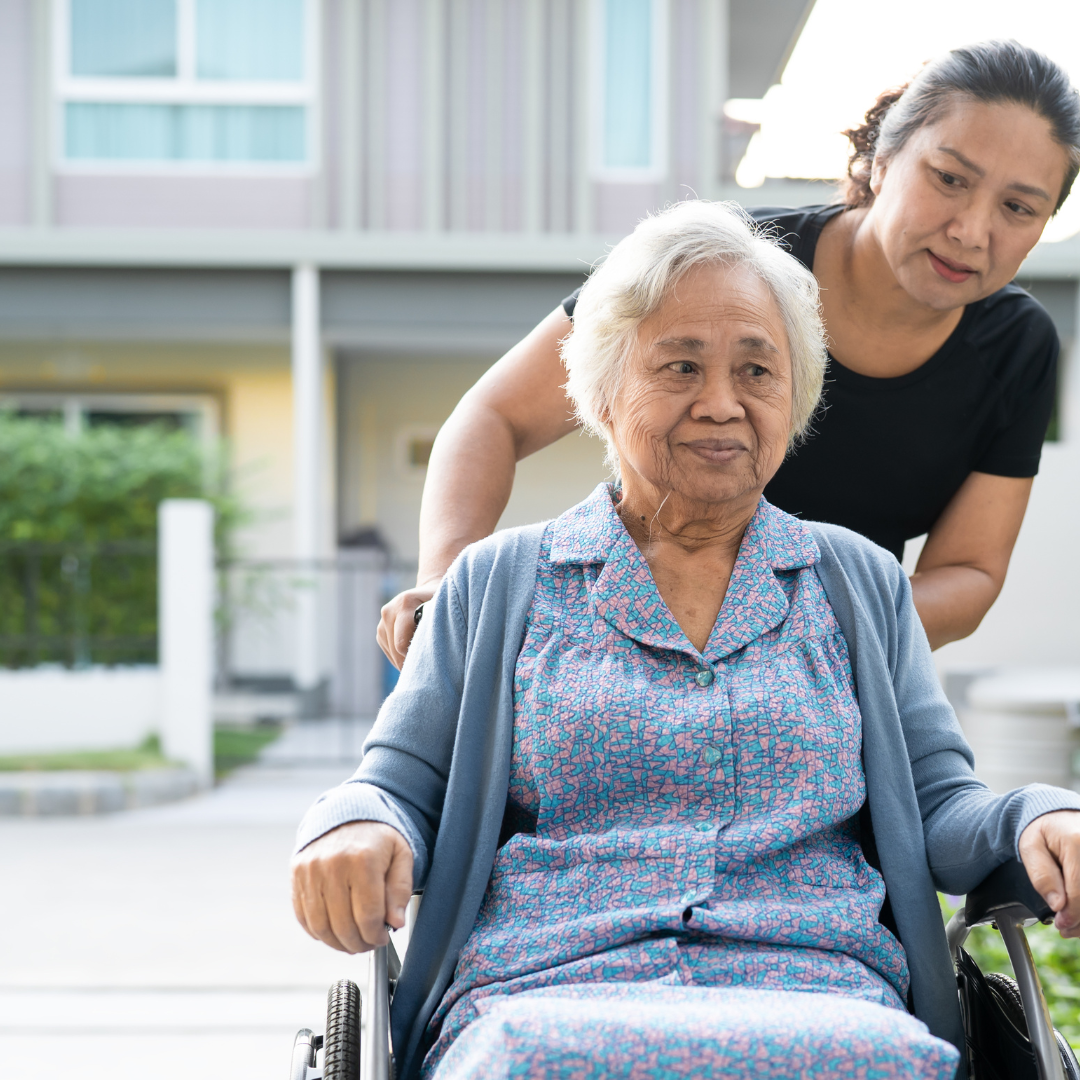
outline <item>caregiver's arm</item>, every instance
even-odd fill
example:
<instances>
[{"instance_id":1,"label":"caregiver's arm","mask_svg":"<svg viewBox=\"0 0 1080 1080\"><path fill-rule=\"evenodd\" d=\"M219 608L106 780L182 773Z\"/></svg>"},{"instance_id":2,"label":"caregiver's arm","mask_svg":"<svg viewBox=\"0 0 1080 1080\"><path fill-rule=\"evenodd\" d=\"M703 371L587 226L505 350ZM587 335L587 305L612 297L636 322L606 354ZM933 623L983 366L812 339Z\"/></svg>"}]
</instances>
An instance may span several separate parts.
<instances>
[{"instance_id":1,"label":"caregiver's arm","mask_svg":"<svg viewBox=\"0 0 1080 1080\"><path fill-rule=\"evenodd\" d=\"M566 377L559 354L559 343L573 327L561 305L494 365L460 401L436 438L427 472L420 514L420 552L416 587L399 594L383 607L376 638L389 659L400 669L413 634L415 608L430 599L450 564L465 546L492 533L510 497L517 462L557 440L574 429L573 414L562 387Z\"/></svg>"},{"instance_id":2,"label":"caregiver's arm","mask_svg":"<svg viewBox=\"0 0 1080 1080\"><path fill-rule=\"evenodd\" d=\"M1002 590L1013 548L1025 514L1033 479L1013 478L974 472L970 474L931 529L911 581L914 604L933 649L972 634Z\"/></svg>"}]
</instances>

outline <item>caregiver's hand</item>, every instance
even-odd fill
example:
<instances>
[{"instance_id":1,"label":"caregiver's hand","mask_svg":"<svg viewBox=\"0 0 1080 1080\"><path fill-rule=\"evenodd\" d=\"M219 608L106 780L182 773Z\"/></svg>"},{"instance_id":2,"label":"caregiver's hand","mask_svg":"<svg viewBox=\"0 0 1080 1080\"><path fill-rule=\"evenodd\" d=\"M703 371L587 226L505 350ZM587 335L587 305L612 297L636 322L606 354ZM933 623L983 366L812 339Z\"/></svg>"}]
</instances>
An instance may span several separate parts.
<instances>
[{"instance_id":1,"label":"caregiver's hand","mask_svg":"<svg viewBox=\"0 0 1080 1080\"><path fill-rule=\"evenodd\" d=\"M1033 885L1055 912L1054 924L1063 937L1080 937L1080 811L1064 810L1044 814L1029 824L1021 835L1019 845L1020 856Z\"/></svg>"},{"instance_id":2,"label":"caregiver's hand","mask_svg":"<svg viewBox=\"0 0 1080 1080\"><path fill-rule=\"evenodd\" d=\"M343 824L310 844L292 859L291 870L293 907L298 921L311 936L343 952L359 954L388 943L387 923L396 930L405 924L405 909L412 893L413 857L408 843L396 829L379 822L365 821Z\"/></svg>"},{"instance_id":3,"label":"caregiver's hand","mask_svg":"<svg viewBox=\"0 0 1080 1080\"><path fill-rule=\"evenodd\" d=\"M418 606L431 600L437 590L440 578L429 584L417 586L398 594L382 607L380 621L376 635L378 644L389 660L400 670L416 629L416 610Z\"/></svg>"}]
</instances>

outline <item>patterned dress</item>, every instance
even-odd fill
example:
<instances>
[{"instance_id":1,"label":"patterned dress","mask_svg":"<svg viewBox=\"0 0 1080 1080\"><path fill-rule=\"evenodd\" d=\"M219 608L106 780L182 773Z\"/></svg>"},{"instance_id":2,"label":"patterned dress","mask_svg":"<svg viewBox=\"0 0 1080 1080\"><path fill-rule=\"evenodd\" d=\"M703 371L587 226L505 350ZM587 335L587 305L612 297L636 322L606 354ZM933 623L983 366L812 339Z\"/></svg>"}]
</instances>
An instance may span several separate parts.
<instances>
[{"instance_id":1,"label":"patterned dress","mask_svg":"<svg viewBox=\"0 0 1080 1080\"><path fill-rule=\"evenodd\" d=\"M691 644L659 596L648 565L616 513L613 490L602 484L590 498L548 526L541 549L536 590L517 667L509 807L520 831L499 850L478 920L432 1024L439 1036L424 1062L424 1074L446 1080L462 1077L703 1076L953 1077L958 1054L904 1010L909 977L902 947L878 920L885 884L862 856L856 821L866 793L861 761L861 724L845 641L813 567L820 555L807 528L762 500L745 534L720 615L702 654Z\"/></svg>"}]
</instances>

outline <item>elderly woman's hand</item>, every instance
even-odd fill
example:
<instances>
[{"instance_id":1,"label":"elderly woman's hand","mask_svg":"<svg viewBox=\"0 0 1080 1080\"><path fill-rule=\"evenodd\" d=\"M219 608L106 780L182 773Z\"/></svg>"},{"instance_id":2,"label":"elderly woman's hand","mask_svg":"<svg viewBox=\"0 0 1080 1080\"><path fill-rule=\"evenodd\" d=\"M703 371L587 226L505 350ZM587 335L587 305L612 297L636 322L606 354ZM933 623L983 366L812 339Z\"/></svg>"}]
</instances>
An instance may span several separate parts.
<instances>
[{"instance_id":1,"label":"elderly woman's hand","mask_svg":"<svg viewBox=\"0 0 1080 1080\"><path fill-rule=\"evenodd\" d=\"M1020 856L1033 885L1055 912L1054 924L1063 937L1080 937L1080 811L1064 810L1044 814L1029 824L1021 835L1019 844Z\"/></svg>"},{"instance_id":2,"label":"elderly woman's hand","mask_svg":"<svg viewBox=\"0 0 1080 1080\"><path fill-rule=\"evenodd\" d=\"M413 889L413 857L408 843L396 829L378 822L364 821L342 825L314 841L295 856L291 867L293 907L298 921L311 936L345 953L365 952L388 943L387 923L396 930L404 925L406 908Z\"/></svg>"}]
</instances>

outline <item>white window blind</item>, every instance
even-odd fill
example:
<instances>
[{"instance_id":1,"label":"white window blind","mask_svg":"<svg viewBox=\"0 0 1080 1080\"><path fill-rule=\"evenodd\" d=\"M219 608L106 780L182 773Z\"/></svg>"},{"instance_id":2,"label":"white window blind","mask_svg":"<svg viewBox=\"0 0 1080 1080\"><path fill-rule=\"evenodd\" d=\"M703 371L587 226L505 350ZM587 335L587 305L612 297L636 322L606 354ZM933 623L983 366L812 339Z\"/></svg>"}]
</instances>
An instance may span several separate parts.
<instances>
[{"instance_id":1,"label":"white window blind","mask_svg":"<svg viewBox=\"0 0 1080 1080\"><path fill-rule=\"evenodd\" d=\"M310 164L310 114L315 95L310 49L312 0L58 0L60 16L57 21L62 115L62 159L67 164L120 163L138 164L294 166Z\"/></svg>"},{"instance_id":2,"label":"white window blind","mask_svg":"<svg viewBox=\"0 0 1080 1080\"><path fill-rule=\"evenodd\" d=\"M661 178L665 169L667 79L666 62L667 36L667 6L665 0L593 0L592 99L592 170L597 180L641 182Z\"/></svg>"}]
</instances>

